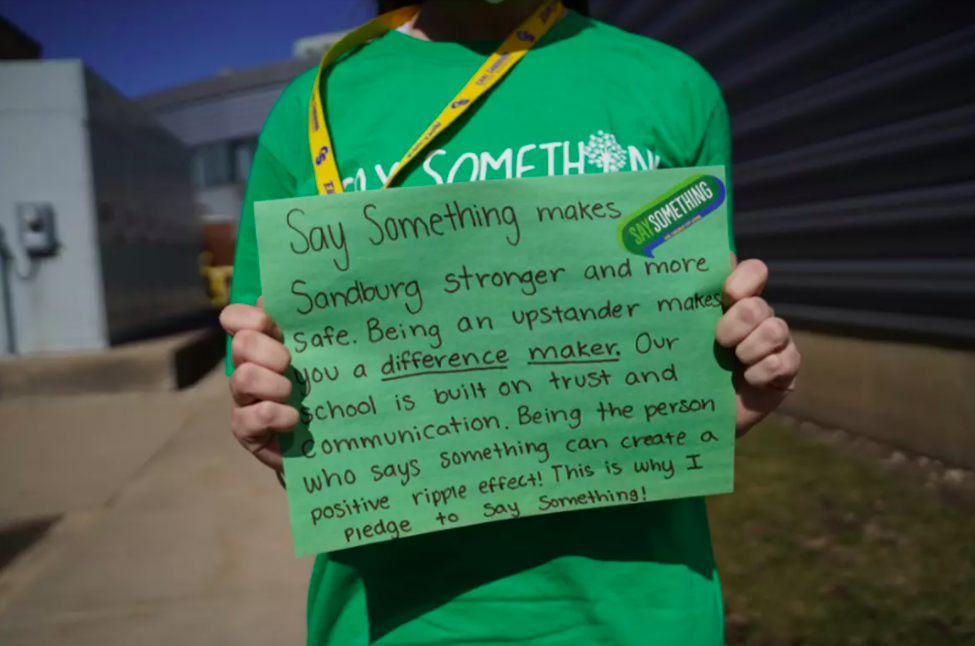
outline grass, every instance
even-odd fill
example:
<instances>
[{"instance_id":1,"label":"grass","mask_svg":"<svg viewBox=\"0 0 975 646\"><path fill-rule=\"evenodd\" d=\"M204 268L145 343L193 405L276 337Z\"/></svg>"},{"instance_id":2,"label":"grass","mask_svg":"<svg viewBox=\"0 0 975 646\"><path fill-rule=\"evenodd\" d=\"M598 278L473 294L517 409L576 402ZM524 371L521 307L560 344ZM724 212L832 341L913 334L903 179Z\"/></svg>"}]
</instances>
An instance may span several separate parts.
<instances>
[{"instance_id":1,"label":"grass","mask_svg":"<svg viewBox=\"0 0 975 646\"><path fill-rule=\"evenodd\" d=\"M923 646L975 644L975 517L969 512L947 505L918 485L837 449L772 424L764 424L739 442L735 494L710 499L709 508L716 554L725 594L728 644L747 646L807 646L874 645Z\"/></svg>"}]
</instances>

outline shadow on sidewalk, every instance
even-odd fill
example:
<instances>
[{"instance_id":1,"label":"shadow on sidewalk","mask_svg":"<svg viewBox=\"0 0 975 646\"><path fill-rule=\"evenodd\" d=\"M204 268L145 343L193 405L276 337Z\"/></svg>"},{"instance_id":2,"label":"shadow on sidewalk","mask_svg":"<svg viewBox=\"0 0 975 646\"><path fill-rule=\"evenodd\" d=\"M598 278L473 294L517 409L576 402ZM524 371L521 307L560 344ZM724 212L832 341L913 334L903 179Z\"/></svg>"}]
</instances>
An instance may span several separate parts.
<instances>
[{"instance_id":1,"label":"shadow on sidewalk","mask_svg":"<svg viewBox=\"0 0 975 646\"><path fill-rule=\"evenodd\" d=\"M0 525L0 572L20 554L44 536L57 521L60 516L54 516L15 522Z\"/></svg>"}]
</instances>

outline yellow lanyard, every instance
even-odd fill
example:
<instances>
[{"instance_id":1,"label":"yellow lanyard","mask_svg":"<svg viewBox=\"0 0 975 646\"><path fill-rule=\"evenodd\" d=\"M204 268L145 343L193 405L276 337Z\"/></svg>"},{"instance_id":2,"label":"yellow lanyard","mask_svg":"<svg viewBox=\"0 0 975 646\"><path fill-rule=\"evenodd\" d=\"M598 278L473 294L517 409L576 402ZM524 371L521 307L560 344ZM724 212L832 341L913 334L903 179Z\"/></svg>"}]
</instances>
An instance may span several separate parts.
<instances>
[{"instance_id":1,"label":"yellow lanyard","mask_svg":"<svg viewBox=\"0 0 975 646\"><path fill-rule=\"evenodd\" d=\"M505 75L549 29L559 18L564 10L561 0L544 0L532 14L510 34L410 148L391 172L383 187L389 187L397 175L438 135L446 129ZM320 84L323 72L345 53L404 25L419 12L419 5L399 9L381 15L343 37L328 50L321 61L311 96L309 114L309 141L319 195L344 192L321 102Z\"/></svg>"}]
</instances>

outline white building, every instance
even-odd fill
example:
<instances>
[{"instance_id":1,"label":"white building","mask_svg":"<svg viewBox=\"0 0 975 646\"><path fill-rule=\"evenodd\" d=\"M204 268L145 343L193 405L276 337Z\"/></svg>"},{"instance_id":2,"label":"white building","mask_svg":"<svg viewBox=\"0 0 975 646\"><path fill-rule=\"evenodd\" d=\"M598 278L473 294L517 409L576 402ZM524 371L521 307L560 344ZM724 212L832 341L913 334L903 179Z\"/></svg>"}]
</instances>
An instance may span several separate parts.
<instances>
[{"instance_id":1,"label":"white building","mask_svg":"<svg viewBox=\"0 0 975 646\"><path fill-rule=\"evenodd\" d=\"M245 70L228 70L214 77L140 97L139 103L192 150L192 174L199 212L206 222L236 222L239 217L246 183L258 135L273 105L286 85L305 70L317 66L324 51L344 34L332 33L297 40L293 46L294 59Z\"/></svg>"},{"instance_id":2,"label":"white building","mask_svg":"<svg viewBox=\"0 0 975 646\"><path fill-rule=\"evenodd\" d=\"M165 331L205 312L208 305L197 262L202 243L190 185L189 154L180 142L137 105L126 99L78 61L13 61L0 63L0 234L4 238L0 266L0 355L101 350L115 344Z\"/></svg>"}]
</instances>

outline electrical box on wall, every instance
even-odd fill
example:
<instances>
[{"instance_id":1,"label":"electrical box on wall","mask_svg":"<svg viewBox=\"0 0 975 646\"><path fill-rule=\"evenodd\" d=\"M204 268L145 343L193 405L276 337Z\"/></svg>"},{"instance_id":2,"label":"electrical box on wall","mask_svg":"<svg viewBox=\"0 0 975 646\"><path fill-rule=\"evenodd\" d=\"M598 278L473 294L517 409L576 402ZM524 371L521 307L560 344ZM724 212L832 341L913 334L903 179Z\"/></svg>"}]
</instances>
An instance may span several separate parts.
<instances>
[{"instance_id":1,"label":"electrical box on wall","mask_svg":"<svg viewBox=\"0 0 975 646\"><path fill-rule=\"evenodd\" d=\"M32 258L42 258L56 255L59 245L57 239L55 212L52 205L45 203L22 203L17 205L17 218L21 244L26 254Z\"/></svg>"}]
</instances>

